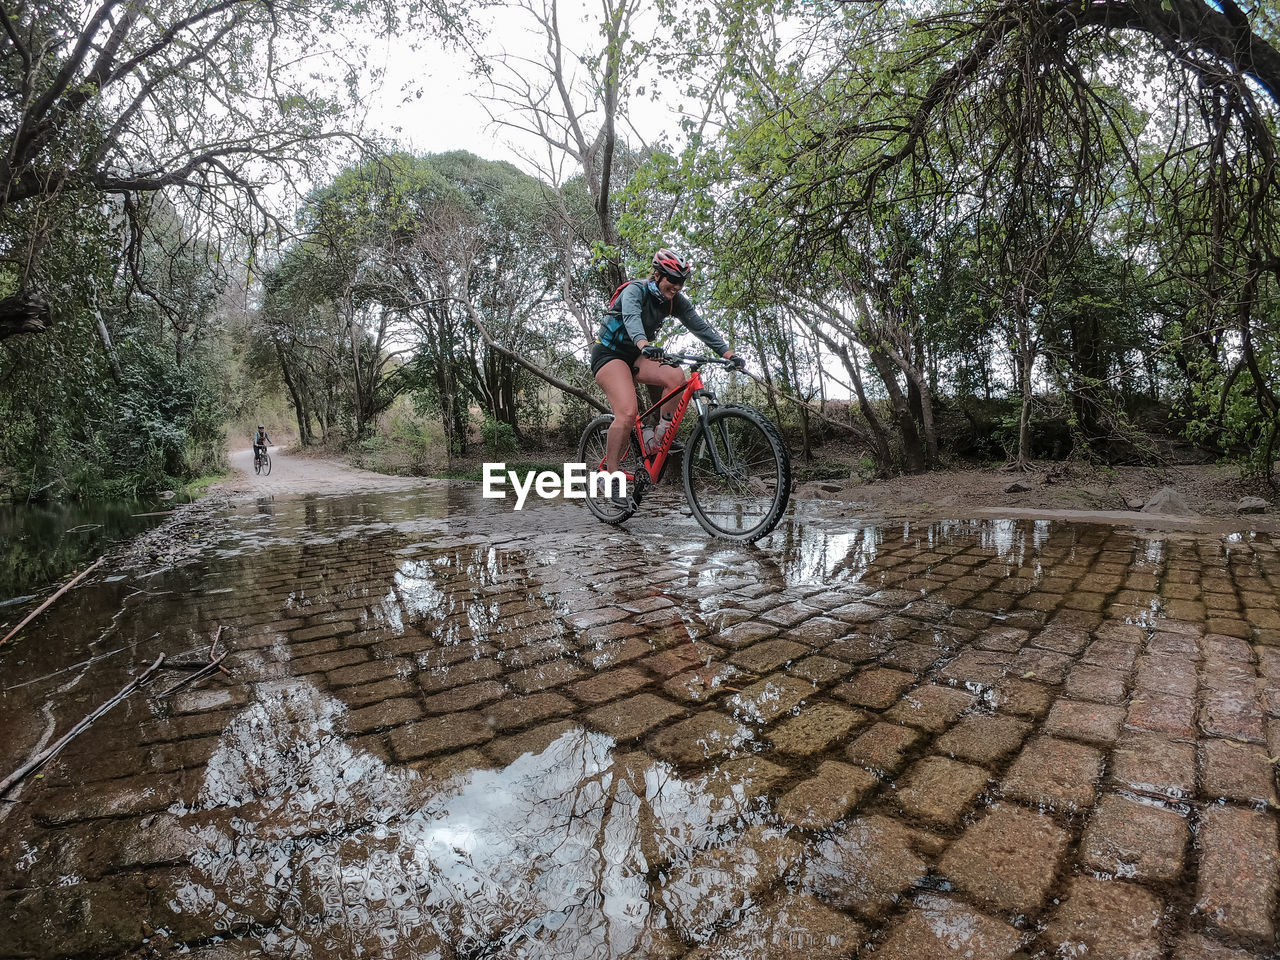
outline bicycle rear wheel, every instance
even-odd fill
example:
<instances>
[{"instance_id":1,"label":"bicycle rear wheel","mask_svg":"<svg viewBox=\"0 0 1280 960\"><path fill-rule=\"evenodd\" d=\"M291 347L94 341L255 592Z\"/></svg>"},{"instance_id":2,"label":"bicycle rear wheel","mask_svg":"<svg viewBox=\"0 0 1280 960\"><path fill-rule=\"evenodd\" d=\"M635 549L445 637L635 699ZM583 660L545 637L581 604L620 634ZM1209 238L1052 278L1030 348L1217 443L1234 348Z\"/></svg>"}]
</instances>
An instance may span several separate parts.
<instances>
[{"instance_id":1,"label":"bicycle rear wheel","mask_svg":"<svg viewBox=\"0 0 1280 960\"><path fill-rule=\"evenodd\" d=\"M697 424L684 452L683 478L686 495L695 518L703 528L714 535L742 542L750 542L766 535L775 527L784 512L790 495L791 473L789 452L773 424L758 411L745 406L727 405L716 408Z\"/></svg>"},{"instance_id":2,"label":"bicycle rear wheel","mask_svg":"<svg viewBox=\"0 0 1280 960\"><path fill-rule=\"evenodd\" d=\"M579 462L585 463L588 474L606 471L607 434L614 420L613 415L602 415L589 423L580 440L577 456ZM596 490L588 483L586 502L590 512L605 523L618 524L630 518L635 512L635 506L624 508L617 504L601 490ZM640 464L639 449L633 431L627 451L619 468L634 478ZM633 480L629 484L628 493L635 493L631 488Z\"/></svg>"}]
</instances>

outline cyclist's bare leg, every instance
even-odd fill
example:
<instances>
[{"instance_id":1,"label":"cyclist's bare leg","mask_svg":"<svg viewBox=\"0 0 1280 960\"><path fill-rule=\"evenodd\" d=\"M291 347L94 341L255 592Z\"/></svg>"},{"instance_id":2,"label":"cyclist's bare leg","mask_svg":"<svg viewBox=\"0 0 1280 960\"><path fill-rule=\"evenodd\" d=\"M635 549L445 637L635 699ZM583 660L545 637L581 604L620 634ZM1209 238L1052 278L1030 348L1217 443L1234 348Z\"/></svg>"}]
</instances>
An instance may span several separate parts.
<instances>
[{"instance_id":1,"label":"cyclist's bare leg","mask_svg":"<svg viewBox=\"0 0 1280 960\"><path fill-rule=\"evenodd\" d=\"M640 383L659 387L664 394L685 384L685 377L681 368L662 364L641 356L636 362L636 380ZM677 393L663 405L661 412L665 415L672 415L681 402L681 396Z\"/></svg>"},{"instance_id":2,"label":"cyclist's bare leg","mask_svg":"<svg viewBox=\"0 0 1280 960\"><path fill-rule=\"evenodd\" d=\"M611 471L616 470L626 448L638 409L635 387L631 369L623 359L613 359L604 364L596 374L596 380L605 394L614 415L614 420L609 430L606 445L606 468Z\"/></svg>"}]
</instances>

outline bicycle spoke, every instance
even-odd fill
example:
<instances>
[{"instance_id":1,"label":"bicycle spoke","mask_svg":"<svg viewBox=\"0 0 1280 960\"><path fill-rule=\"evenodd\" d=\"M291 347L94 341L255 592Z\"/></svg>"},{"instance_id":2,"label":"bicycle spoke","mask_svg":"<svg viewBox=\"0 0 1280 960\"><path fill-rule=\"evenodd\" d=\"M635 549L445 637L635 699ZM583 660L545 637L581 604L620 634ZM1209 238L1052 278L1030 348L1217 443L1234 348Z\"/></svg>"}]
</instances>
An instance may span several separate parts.
<instances>
[{"instance_id":1,"label":"bicycle spoke","mask_svg":"<svg viewBox=\"0 0 1280 960\"><path fill-rule=\"evenodd\" d=\"M720 535L748 541L762 536L773 528L785 507L790 487L789 457L772 427L761 415L747 408L722 408L711 414L686 451L685 481L687 494L696 519L706 528Z\"/></svg>"}]
</instances>

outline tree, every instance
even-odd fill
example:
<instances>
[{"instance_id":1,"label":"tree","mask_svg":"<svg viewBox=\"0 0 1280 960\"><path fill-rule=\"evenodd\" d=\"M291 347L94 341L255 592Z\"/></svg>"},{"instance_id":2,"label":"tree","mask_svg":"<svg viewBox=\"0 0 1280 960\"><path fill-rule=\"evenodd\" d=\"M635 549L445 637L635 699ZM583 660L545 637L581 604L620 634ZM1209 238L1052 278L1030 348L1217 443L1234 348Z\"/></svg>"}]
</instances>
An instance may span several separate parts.
<instances>
[{"instance_id":1,"label":"tree","mask_svg":"<svg viewBox=\"0 0 1280 960\"><path fill-rule=\"evenodd\" d=\"M374 8L344 0L278 3L267 0L163 0L149 5L130 0L98 0L83 8L59 3L4 5L0 14L0 338L46 330L51 318L49 301L66 279L50 272L49 243L57 222L115 199L133 219L141 196L163 191L204 231L217 229L258 235L272 219L267 194L296 174L322 170L350 112L360 97L354 69L364 59L357 43L334 49L333 38L361 34L372 20L384 33L457 26L461 13L451 0L389 0Z\"/></svg>"}]
</instances>

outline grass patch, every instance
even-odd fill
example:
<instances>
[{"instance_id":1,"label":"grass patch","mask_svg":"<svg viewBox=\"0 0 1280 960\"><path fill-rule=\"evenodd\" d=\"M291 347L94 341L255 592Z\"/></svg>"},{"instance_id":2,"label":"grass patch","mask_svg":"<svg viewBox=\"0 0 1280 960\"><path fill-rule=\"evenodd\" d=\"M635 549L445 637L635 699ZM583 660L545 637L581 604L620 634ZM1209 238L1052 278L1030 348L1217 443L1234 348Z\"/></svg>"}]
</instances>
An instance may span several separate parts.
<instances>
[{"instance_id":1,"label":"grass patch","mask_svg":"<svg viewBox=\"0 0 1280 960\"><path fill-rule=\"evenodd\" d=\"M205 494L212 485L232 477L231 471L203 475L193 480L183 486L180 495L190 501L194 501Z\"/></svg>"}]
</instances>

